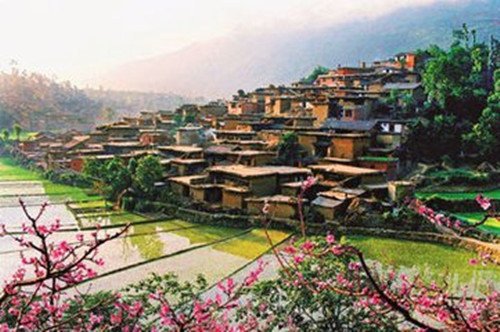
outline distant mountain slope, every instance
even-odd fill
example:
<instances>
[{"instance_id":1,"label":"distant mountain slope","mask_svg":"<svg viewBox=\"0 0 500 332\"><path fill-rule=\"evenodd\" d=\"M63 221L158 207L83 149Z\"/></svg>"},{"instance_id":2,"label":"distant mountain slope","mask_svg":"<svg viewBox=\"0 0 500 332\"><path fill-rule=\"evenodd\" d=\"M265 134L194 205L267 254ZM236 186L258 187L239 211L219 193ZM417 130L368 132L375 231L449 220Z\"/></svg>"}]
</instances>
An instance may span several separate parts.
<instances>
[{"instance_id":1,"label":"distant mountain slope","mask_svg":"<svg viewBox=\"0 0 500 332\"><path fill-rule=\"evenodd\" d=\"M485 38L493 33L500 37L500 0L474 0L463 2L441 4L399 11L374 20L356 21L340 25L333 25L327 28L261 35L257 34L242 35L210 42L195 44L172 53L123 65L110 72L98 82L109 88L164 92L173 92L186 95L201 95L209 97L221 97L228 96L240 88L247 90L263 85L289 83L307 74L315 65L324 65L332 67L338 64L356 64L361 60L369 61L388 57L398 52L426 47L430 44L446 45L450 42L452 29L458 29L465 22L471 27L476 28L480 38Z\"/></svg>"}]
</instances>

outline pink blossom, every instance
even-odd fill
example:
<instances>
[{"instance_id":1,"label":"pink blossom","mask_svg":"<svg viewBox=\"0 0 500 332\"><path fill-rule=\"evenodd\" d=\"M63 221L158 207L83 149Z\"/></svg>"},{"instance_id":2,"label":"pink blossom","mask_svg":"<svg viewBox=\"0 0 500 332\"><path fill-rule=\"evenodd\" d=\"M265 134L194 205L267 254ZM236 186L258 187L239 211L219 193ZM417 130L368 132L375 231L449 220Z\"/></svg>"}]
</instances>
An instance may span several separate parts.
<instances>
[{"instance_id":1,"label":"pink blossom","mask_svg":"<svg viewBox=\"0 0 500 332\"><path fill-rule=\"evenodd\" d=\"M326 237L326 242L329 244L331 244L335 242L335 237L333 235L329 234Z\"/></svg>"},{"instance_id":2,"label":"pink blossom","mask_svg":"<svg viewBox=\"0 0 500 332\"><path fill-rule=\"evenodd\" d=\"M489 210L491 207L491 202L489 198L483 196L483 195L480 194L476 196L476 202L480 205L483 210Z\"/></svg>"},{"instance_id":3,"label":"pink blossom","mask_svg":"<svg viewBox=\"0 0 500 332\"><path fill-rule=\"evenodd\" d=\"M317 180L315 177L309 176L304 182L303 180L301 187L303 191L304 191L310 188L316 184Z\"/></svg>"},{"instance_id":4,"label":"pink blossom","mask_svg":"<svg viewBox=\"0 0 500 332\"><path fill-rule=\"evenodd\" d=\"M302 255L295 255L293 259L296 264L300 264L304 262L304 256Z\"/></svg>"},{"instance_id":5,"label":"pink blossom","mask_svg":"<svg viewBox=\"0 0 500 332\"><path fill-rule=\"evenodd\" d=\"M472 259L469 260L469 265L477 265L479 263L477 259L472 258Z\"/></svg>"}]
</instances>

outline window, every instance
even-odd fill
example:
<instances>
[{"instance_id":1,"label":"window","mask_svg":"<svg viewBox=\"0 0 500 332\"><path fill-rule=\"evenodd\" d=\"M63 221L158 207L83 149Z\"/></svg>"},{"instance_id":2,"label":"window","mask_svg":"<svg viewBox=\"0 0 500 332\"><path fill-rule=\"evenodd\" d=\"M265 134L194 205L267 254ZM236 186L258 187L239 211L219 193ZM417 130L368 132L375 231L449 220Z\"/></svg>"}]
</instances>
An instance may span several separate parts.
<instances>
[{"instance_id":1,"label":"window","mask_svg":"<svg viewBox=\"0 0 500 332\"><path fill-rule=\"evenodd\" d=\"M352 110L345 110L344 113L344 117L346 117L351 118L352 116Z\"/></svg>"}]
</instances>

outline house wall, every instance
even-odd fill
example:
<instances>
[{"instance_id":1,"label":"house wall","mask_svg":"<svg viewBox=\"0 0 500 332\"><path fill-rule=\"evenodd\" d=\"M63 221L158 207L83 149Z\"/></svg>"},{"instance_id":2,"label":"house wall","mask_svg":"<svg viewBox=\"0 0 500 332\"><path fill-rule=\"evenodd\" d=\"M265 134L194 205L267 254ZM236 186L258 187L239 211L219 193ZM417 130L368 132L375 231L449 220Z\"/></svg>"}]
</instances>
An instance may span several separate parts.
<instances>
[{"instance_id":1,"label":"house wall","mask_svg":"<svg viewBox=\"0 0 500 332\"><path fill-rule=\"evenodd\" d=\"M361 177L361 183L362 185L373 184L385 183L386 181L385 175L383 174L367 174L362 176Z\"/></svg>"},{"instance_id":2,"label":"house wall","mask_svg":"<svg viewBox=\"0 0 500 332\"><path fill-rule=\"evenodd\" d=\"M70 161L70 167L73 171L80 172L83 170L84 166L84 160L81 158L75 158Z\"/></svg>"},{"instance_id":3,"label":"house wall","mask_svg":"<svg viewBox=\"0 0 500 332\"><path fill-rule=\"evenodd\" d=\"M205 201L205 188L199 188L191 187L190 190L190 198L195 201L201 202Z\"/></svg>"},{"instance_id":4,"label":"house wall","mask_svg":"<svg viewBox=\"0 0 500 332\"><path fill-rule=\"evenodd\" d=\"M225 120L224 121L224 125L223 129L226 130L236 130L241 121L242 120L236 119L227 119Z\"/></svg>"},{"instance_id":5,"label":"house wall","mask_svg":"<svg viewBox=\"0 0 500 332\"><path fill-rule=\"evenodd\" d=\"M358 166L362 167L374 169L386 172L387 173L387 177L388 179L392 179L396 177L398 166L398 162L392 161L360 161Z\"/></svg>"},{"instance_id":6,"label":"house wall","mask_svg":"<svg viewBox=\"0 0 500 332\"><path fill-rule=\"evenodd\" d=\"M190 188L186 185L180 183L174 182L170 182L170 188L172 192L176 195L180 197L189 197Z\"/></svg>"},{"instance_id":7,"label":"house wall","mask_svg":"<svg viewBox=\"0 0 500 332\"><path fill-rule=\"evenodd\" d=\"M312 206L312 210L321 215L327 220L333 220L335 216L335 210L332 208L328 208L320 206L314 205Z\"/></svg>"},{"instance_id":8,"label":"house wall","mask_svg":"<svg viewBox=\"0 0 500 332\"><path fill-rule=\"evenodd\" d=\"M178 131L176 134L176 139L177 145L194 145L199 143L200 139L200 135L199 131L195 130L190 130L188 131Z\"/></svg>"},{"instance_id":9,"label":"house wall","mask_svg":"<svg viewBox=\"0 0 500 332\"><path fill-rule=\"evenodd\" d=\"M293 197L297 197L300 191L300 187L281 187L281 191L280 189L282 195L287 196Z\"/></svg>"},{"instance_id":10,"label":"house wall","mask_svg":"<svg viewBox=\"0 0 500 332\"><path fill-rule=\"evenodd\" d=\"M222 193L222 205L224 208L235 209L244 209L245 207L245 194L241 193L237 193L225 190L223 190Z\"/></svg>"},{"instance_id":11,"label":"house wall","mask_svg":"<svg viewBox=\"0 0 500 332\"><path fill-rule=\"evenodd\" d=\"M253 178L249 180L249 187L253 195L259 197L265 196L269 196L275 194L277 190L277 175L271 175L269 176L261 177L257 178Z\"/></svg>"},{"instance_id":12,"label":"house wall","mask_svg":"<svg viewBox=\"0 0 500 332\"><path fill-rule=\"evenodd\" d=\"M318 126L323 122L329 117L329 104L327 103L323 103L321 104L313 104L312 113L315 118L316 116L316 119L314 123L315 126Z\"/></svg>"},{"instance_id":13,"label":"house wall","mask_svg":"<svg viewBox=\"0 0 500 332\"><path fill-rule=\"evenodd\" d=\"M401 138L402 138L401 134L392 134L389 133L385 134L378 134L376 138L376 142L379 144L390 147L394 147L395 148L400 146L401 144Z\"/></svg>"},{"instance_id":14,"label":"house wall","mask_svg":"<svg viewBox=\"0 0 500 332\"><path fill-rule=\"evenodd\" d=\"M315 154L315 145L314 145L317 141L317 136L305 135L301 135L299 132L298 137L298 142L307 152L308 156L314 156Z\"/></svg>"},{"instance_id":15,"label":"house wall","mask_svg":"<svg viewBox=\"0 0 500 332\"><path fill-rule=\"evenodd\" d=\"M370 146L370 142L369 138L338 137L334 137L332 140L332 147L329 152L329 156L332 157L351 159L355 159L357 157L362 155L366 149Z\"/></svg>"}]
</instances>

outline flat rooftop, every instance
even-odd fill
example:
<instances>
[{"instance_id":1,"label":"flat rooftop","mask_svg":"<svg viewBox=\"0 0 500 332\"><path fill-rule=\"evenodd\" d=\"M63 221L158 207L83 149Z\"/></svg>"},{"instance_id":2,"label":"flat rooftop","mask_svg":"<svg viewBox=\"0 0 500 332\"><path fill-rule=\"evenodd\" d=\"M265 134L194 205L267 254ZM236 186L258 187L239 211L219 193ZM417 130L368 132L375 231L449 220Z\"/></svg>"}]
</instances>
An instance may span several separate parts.
<instances>
[{"instance_id":1,"label":"flat rooftop","mask_svg":"<svg viewBox=\"0 0 500 332\"><path fill-rule=\"evenodd\" d=\"M158 149L160 150L176 152L187 153L192 153L201 152L204 150L203 149L199 147L189 146L182 146L178 145L180 146L159 146Z\"/></svg>"},{"instance_id":2,"label":"flat rooftop","mask_svg":"<svg viewBox=\"0 0 500 332\"><path fill-rule=\"evenodd\" d=\"M314 170L323 171L329 173L333 173L347 175L359 175L376 174L380 174L385 173L378 170L353 166L350 166L342 164L330 164L328 165L317 165L309 166L310 169Z\"/></svg>"},{"instance_id":3,"label":"flat rooftop","mask_svg":"<svg viewBox=\"0 0 500 332\"><path fill-rule=\"evenodd\" d=\"M299 174L310 174L310 170L303 168L283 166L268 166L254 167L242 165L220 165L208 168L208 172L217 172L230 174L245 178L258 177L276 175Z\"/></svg>"}]
</instances>

